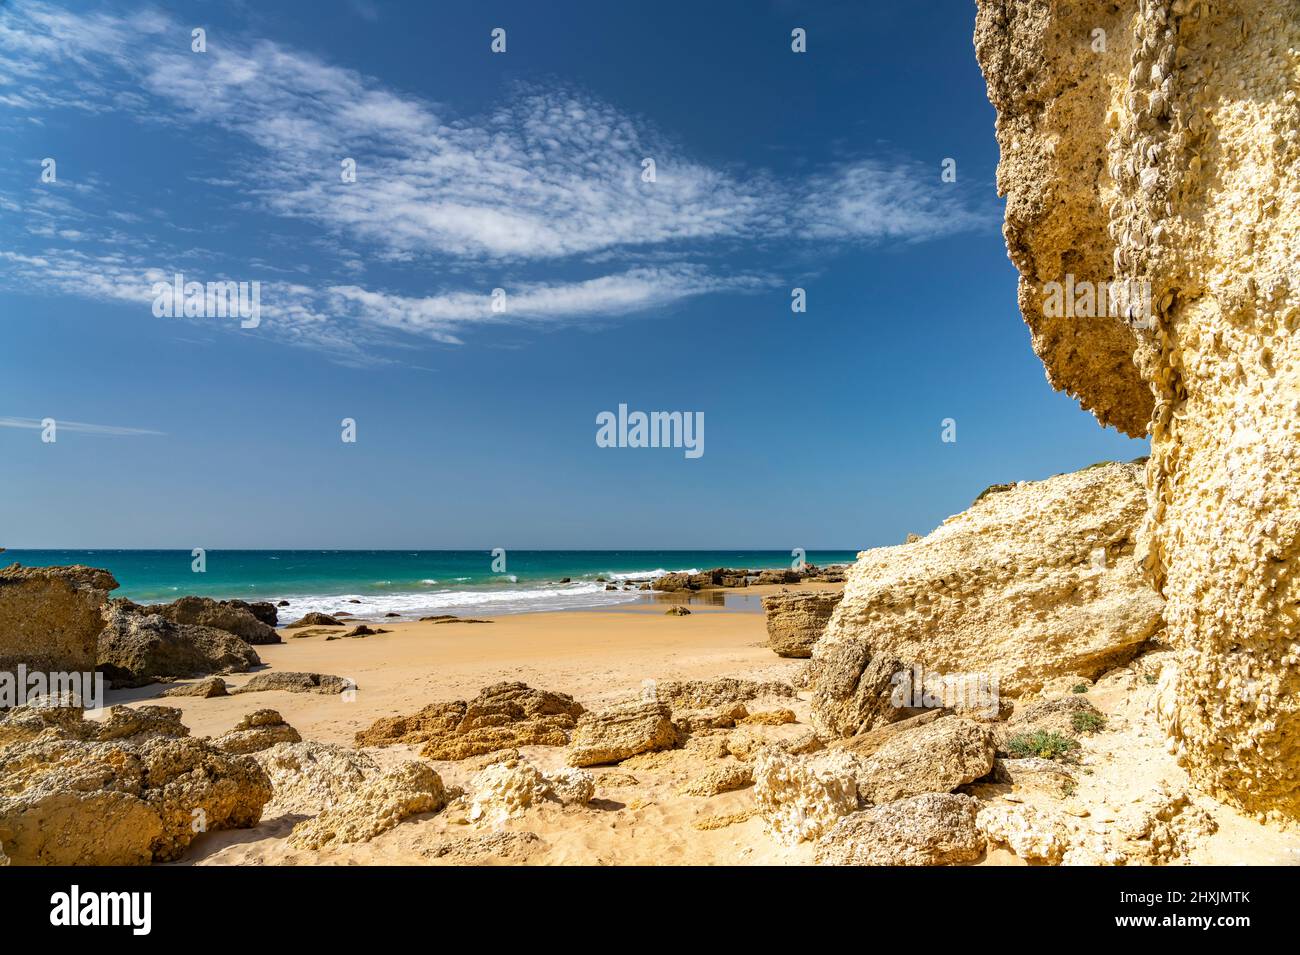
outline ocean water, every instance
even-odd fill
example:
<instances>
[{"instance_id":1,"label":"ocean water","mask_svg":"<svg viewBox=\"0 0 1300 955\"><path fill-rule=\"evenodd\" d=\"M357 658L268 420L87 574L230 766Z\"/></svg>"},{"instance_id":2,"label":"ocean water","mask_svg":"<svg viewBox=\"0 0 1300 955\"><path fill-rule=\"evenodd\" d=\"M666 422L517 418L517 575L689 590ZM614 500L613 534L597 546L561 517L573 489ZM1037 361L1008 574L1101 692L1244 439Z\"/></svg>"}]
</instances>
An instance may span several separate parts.
<instances>
[{"instance_id":1,"label":"ocean water","mask_svg":"<svg viewBox=\"0 0 1300 955\"><path fill-rule=\"evenodd\" d=\"M298 550L206 551L206 572L193 572L191 552L178 550L9 550L0 557L0 564L18 562L27 565L84 564L110 570L121 586L114 594L140 602L165 602L187 595L291 602L280 614L283 623L310 611L345 611L369 620L393 611L405 617L439 613L492 615L600 607L642 600L638 591L606 591L600 576L613 583L675 571L693 571L722 566L755 570L791 567L792 555L787 551L507 551L502 572L495 571L493 555L487 551L308 551ZM854 551L810 551L805 561L819 565L853 562Z\"/></svg>"}]
</instances>

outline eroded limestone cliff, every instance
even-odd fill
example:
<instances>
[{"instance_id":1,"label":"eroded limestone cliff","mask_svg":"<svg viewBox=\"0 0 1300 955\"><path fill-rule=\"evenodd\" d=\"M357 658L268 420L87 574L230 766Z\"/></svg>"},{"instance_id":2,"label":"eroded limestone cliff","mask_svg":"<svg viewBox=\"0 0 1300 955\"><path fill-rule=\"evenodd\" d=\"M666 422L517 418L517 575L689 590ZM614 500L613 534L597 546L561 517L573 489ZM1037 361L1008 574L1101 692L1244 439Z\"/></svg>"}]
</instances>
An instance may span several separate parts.
<instances>
[{"instance_id":1,"label":"eroded limestone cliff","mask_svg":"<svg viewBox=\"0 0 1300 955\"><path fill-rule=\"evenodd\" d=\"M915 666L952 677L951 691L961 698L976 696L982 679L1010 698L1036 692L1061 677L1091 679L1132 659L1160 630L1162 601L1134 567L1135 532L1145 510L1140 464L1108 463L1043 480L988 489L973 505L916 542L864 551L849 572L843 597L813 651L813 723L828 736L849 736L901 717L897 703L890 703L900 675Z\"/></svg>"},{"instance_id":2,"label":"eroded limestone cliff","mask_svg":"<svg viewBox=\"0 0 1300 955\"><path fill-rule=\"evenodd\" d=\"M1300 590L1294 582L1300 524L1300 310L1300 0L979 0L974 46L998 114L999 190L1007 196L1005 239L1020 276L1019 304L1051 383L1075 396L1105 425L1152 438L1146 476L1147 512L1139 537L1138 558L1166 600L1165 619L1180 662L1161 711L1180 760L1199 787L1246 810L1300 817ZM1130 301L1115 309L1049 307L1049 283L1148 283L1150 307Z\"/></svg>"},{"instance_id":3,"label":"eroded limestone cliff","mask_svg":"<svg viewBox=\"0 0 1300 955\"><path fill-rule=\"evenodd\" d=\"M14 671L21 664L34 671L86 672L95 670L97 655L97 637L103 626L99 610L118 583L108 571L81 566L27 567L14 564L0 569L0 671Z\"/></svg>"}]
</instances>

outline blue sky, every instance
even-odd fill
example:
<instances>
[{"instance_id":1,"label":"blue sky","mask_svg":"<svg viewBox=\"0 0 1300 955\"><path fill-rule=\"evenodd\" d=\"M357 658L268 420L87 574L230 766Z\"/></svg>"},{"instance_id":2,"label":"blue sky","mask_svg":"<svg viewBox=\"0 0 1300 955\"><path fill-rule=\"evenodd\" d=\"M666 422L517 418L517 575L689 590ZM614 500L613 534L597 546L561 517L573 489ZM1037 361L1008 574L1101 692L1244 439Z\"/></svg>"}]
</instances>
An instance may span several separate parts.
<instances>
[{"instance_id":1,"label":"blue sky","mask_svg":"<svg viewBox=\"0 0 1300 955\"><path fill-rule=\"evenodd\" d=\"M0 6L0 545L13 547L858 548L896 542L964 508L983 487L1145 454L1146 444L1105 430L1047 382L1016 309L1015 276L1001 239L993 118L971 48L974 4L943 0L896 3L392 3L388 2L53 4L8 0ZM261 322L154 317L152 283L180 271L193 281L260 281ZM596 415L618 408L704 412L706 453L596 446ZM63 424L53 445L32 425L48 416ZM791 288L807 289L807 312L791 312ZM340 441L342 418L357 420L357 443ZM807 53L791 52L793 28L807 30ZM942 419L957 420L957 442L941 442ZM356 159L357 182L341 182L342 159ZM506 53L490 52L495 27L506 29ZM191 51L193 28L206 30L206 53ZM40 181L45 157L56 159L56 182ZM943 159L956 160L957 182L941 181ZM491 311L492 289L506 290L506 312ZM655 159L656 182L642 182L643 158Z\"/></svg>"}]
</instances>

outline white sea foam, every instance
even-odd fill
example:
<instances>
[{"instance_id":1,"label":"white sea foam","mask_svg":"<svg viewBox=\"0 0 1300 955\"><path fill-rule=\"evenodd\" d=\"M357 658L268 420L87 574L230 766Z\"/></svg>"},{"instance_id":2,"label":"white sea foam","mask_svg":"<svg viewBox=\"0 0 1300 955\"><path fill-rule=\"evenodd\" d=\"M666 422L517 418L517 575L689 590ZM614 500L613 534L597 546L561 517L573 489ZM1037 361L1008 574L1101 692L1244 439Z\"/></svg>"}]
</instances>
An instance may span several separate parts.
<instances>
[{"instance_id":1,"label":"white sea foam","mask_svg":"<svg viewBox=\"0 0 1300 955\"><path fill-rule=\"evenodd\" d=\"M310 612L334 613L345 611L358 618L382 618L385 613L396 612L407 618L446 612L490 615L592 608L635 601L640 598L636 591L607 591L602 583L581 581L565 585L544 585L533 587L489 588L381 594L357 593L333 595L287 595L290 606L279 608L281 622L291 622Z\"/></svg>"},{"instance_id":2,"label":"white sea foam","mask_svg":"<svg viewBox=\"0 0 1300 955\"><path fill-rule=\"evenodd\" d=\"M695 574L701 571L697 568L693 568L671 571L661 568L649 571L642 571L611 573L604 575L613 581L621 581L635 579L653 579L671 573Z\"/></svg>"}]
</instances>

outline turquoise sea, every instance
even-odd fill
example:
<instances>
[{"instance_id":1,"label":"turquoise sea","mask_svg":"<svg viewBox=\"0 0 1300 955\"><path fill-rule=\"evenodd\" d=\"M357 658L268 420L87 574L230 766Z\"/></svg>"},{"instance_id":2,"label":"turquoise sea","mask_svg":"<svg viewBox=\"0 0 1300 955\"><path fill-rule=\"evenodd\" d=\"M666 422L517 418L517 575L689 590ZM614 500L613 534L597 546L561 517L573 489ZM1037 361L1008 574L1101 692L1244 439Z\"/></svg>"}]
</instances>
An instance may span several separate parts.
<instances>
[{"instance_id":1,"label":"turquoise sea","mask_svg":"<svg viewBox=\"0 0 1300 955\"><path fill-rule=\"evenodd\" d=\"M18 562L25 565L84 564L110 570L122 586L113 594L142 602L166 602L185 595L291 602L280 614L283 621L310 611L350 610L357 617L377 617L392 611L408 617L432 612L498 614L597 607L639 600L638 591L606 591L606 581L615 583L675 571L701 570L721 566L756 570L791 567L794 558L789 551L506 551L503 561L488 551L396 551L210 550L205 553L206 571L194 572L192 552L177 550L9 550L0 557L0 563ZM849 551L809 551L804 560L819 565L853 562L856 553Z\"/></svg>"}]
</instances>

